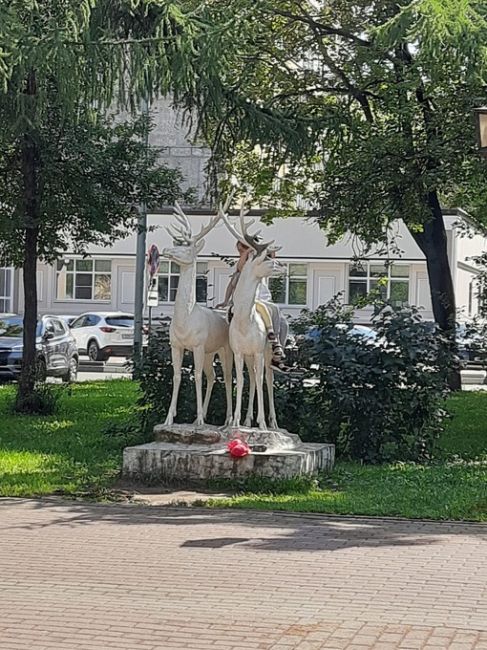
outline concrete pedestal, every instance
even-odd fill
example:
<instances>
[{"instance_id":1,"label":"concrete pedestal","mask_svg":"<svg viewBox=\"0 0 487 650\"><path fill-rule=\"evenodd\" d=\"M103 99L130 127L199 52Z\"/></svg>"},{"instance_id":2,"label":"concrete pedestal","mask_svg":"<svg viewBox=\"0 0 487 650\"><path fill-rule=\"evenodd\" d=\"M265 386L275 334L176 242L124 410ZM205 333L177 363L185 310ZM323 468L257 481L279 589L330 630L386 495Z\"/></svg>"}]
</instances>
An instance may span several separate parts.
<instances>
[{"instance_id":1,"label":"concrete pedestal","mask_svg":"<svg viewBox=\"0 0 487 650\"><path fill-rule=\"evenodd\" d=\"M273 479L290 478L301 475L309 475L332 469L334 461L334 445L322 443L303 443L298 436L281 430L267 431L239 428L237 433L247 439L248 444L259 449L242 458L233 458L226 449L227 442L236 435L237 430L222 430L212 426L196 427L192 425L174 425L169 428L159 424L155 429L156 442L125 448L123 455L123 474L125 478L152 485L159 483L170 484L199 482L219 478L230 479L257 476Z\"/></svg>"}]
</instances>

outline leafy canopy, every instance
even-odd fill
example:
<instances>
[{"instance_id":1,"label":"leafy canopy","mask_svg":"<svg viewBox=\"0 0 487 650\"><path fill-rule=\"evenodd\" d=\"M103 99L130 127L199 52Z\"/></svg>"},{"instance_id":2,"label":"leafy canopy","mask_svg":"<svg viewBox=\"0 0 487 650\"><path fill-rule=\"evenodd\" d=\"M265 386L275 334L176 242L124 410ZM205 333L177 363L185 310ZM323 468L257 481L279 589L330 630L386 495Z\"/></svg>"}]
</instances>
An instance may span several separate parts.
<instances>
[{"instance_id":1,"label":"leafy canopy","mask_svg":"<svg viewBox=\"0 0 487 650\"><path fill-rule=\"evenodd\" d=\"M291 165L285 182L307 183L307 196L317 205L332 237L349 229L369 241L383 238L386 225L393 219L403 218L414 232L431 217L427 196L435 192L444 203L461 205L487 223L487 187L484 168L477 154L471 108L485 100L487 25L487 4L470 0L382 0L353 2L330 0L324 3L289 0L234 1L227 9L247 37L245 52L239 55L228 83L250 108L242 112L231 94L220 108L214 107L214 128L206 130L222 163L232 152L243 139L237 163L227 168L245 183L251 183L241 151L247 146L249 161L256 153L257 144L261 162L259 193L272 192L262 181L266 166L275 170L284 162ZM222 3L210 3L215 12L222 11ZM287 137L287 130L297 124L293 137Z\"/></svg>"},{"instance_id":2,"label":"leafy canopy","mask_svg":"<svg viewBox=\"0 0 487 650\"><path fill-rule=\"evenodd\" d=\"M38 221L39 225L38 252L40 259L51 262L67 249L82 253L87 243L105 245L128 234L135 223L139 205L145 203L149 209L173 203L177 200L191 200L191 194L182 192L180 188L183 180L181 173L159 163L160 150L153 147L146 148L144 141L150 123L143 118L121 123L98 114L96 122L80 116L76 121L62 119L55 105L51 105L48 121L36 129L36 141L40 154L39 164L42 170L38 195ZM22 266L26 220L24 209L22 162L17 141L10 139L0 130L0 192L2 199L0 206L0 249L4 263Z\"/></svg>"}]
</instances>

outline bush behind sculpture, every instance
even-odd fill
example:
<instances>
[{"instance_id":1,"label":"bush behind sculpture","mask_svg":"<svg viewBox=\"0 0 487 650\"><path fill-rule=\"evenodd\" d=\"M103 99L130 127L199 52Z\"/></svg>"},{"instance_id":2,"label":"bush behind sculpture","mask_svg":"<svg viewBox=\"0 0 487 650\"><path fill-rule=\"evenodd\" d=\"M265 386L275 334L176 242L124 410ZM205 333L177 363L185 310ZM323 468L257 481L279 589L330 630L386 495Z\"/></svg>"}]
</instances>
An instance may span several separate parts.
<instances>
[{"instance_id":1,"label":"bush behind sculpture","mask_svg":"<svg viewBox=\"0 0 487 650\"><path fill-rule=\"evenodd\" d=\"M305 340L301 347L301 364L307 369L306 378L290 382L289 391L279 390L276 408L283 426L293 428L304 440L315 441L327 440L335 443L340 456L371 462L398 460L425 460L432 457L435 444L443 428L445 413L443 406L447 390L447 379L454 360L447 341L433 324L422 320L417 310L410 308L394 309L384 305L373 316L373 327L378 336L374 339L365 339L353 332L352 312L344 308L336 300L311 312L304 312L295 323L295 331L304 334L313 328L315 335L312 340Z\"/></svg>"},{"instance_id":2,"label":"bush behind sculpture","mask_svg":"<svg viewBox=\"0 0 487 650\"><path fill-rule=\"evenodd\" d=\"M299 363L306 371L303 376L286 378L276 377L275 388L276 408L280 425L308 441L335 442L339 456L371 462L398 460L423 460L431 457L444 420L443 400L447 391L447 376L452 358L446 341L430 323L424 323L415 309L383 309L374 316L373 324L378 336L375 340L366 340L352 333L351 312L341 307L337 300L312 312L304 312L294 324L295 333L303 335L299 348ZM154 334L139 372L143 421L146 430L164 420L170 403L172 387L172 370L168 330L163 328ZM193 422L196 414L195 394L191 354L185 356L176 422ZM225 394L220 365L216 364L217 377L207 419L211 424L223 424L225 417ZM304 336L312 327L315 335L311 341Z\"/></svg>"}]
</instances>

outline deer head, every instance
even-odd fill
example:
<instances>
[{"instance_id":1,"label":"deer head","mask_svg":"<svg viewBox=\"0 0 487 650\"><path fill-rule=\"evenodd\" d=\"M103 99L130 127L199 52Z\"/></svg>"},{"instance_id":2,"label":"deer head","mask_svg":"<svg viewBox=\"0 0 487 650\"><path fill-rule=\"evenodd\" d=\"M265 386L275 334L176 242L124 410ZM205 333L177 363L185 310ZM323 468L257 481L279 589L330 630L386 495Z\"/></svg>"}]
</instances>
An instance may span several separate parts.
<instances>
[{"instance_id":1,"label":"deer head","mask_svg":"<svg viewBox=\"0 0 487 650\"><path fill-rule=\"evenodd\" d=\"M248 269L254 276L260 279L266 277L278 275L284 271L284 267L275 259L275 253L282 247L272 246L274 240L264 243L259 242L260 230L252 234L248 230L255 222L254 218L246 222L245 217L247 213L243 205L239 215L240 231L231 223L225 210L220 207L220 215L227 228L237 241L241 242L244 246L249 247L253 250L253 254L245 264L244 269Z\"/></svg>"}]
</instances>

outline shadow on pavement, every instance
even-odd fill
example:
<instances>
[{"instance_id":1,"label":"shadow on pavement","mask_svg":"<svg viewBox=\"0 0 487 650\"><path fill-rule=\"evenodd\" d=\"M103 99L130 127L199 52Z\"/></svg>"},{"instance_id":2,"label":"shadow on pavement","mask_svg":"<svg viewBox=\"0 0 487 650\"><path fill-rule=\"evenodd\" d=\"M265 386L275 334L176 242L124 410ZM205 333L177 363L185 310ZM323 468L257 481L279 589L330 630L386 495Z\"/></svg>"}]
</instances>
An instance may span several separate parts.
<instances>
[{"instance_id":1,"label":"shadow on pavement","mask_svg":"<svg viewBox=\"0 0 487 650\"><path fill-rule=\"evenodd\" d=\"M223 549L228 546L249 547L257 551L333 551L353 547L383 547L426 546L440 543L443 535L479 536L487 541L487 525L456 522L439 522L296 514L240 510L121 505L70 502L58 499L35 500L6 498L0 500L0 537L4 529L23 529L27 532L54 526L73 528L96 524L124 526L160 526L162 536L166 526L185 526L191 529L190 539L178 542L178 546L193 548ZM2 523L1 510L16 508L14 524ZM194 539L194 531L199 526L209 526L214 536ZM41 509L43 521L29 521L33 512ZM225 536L225 529L230 526L232 535ZM252 528L258 529L258 534L252 537ZM241 527L243 536L235 537Z\"/></svg>"}]
</instances>

